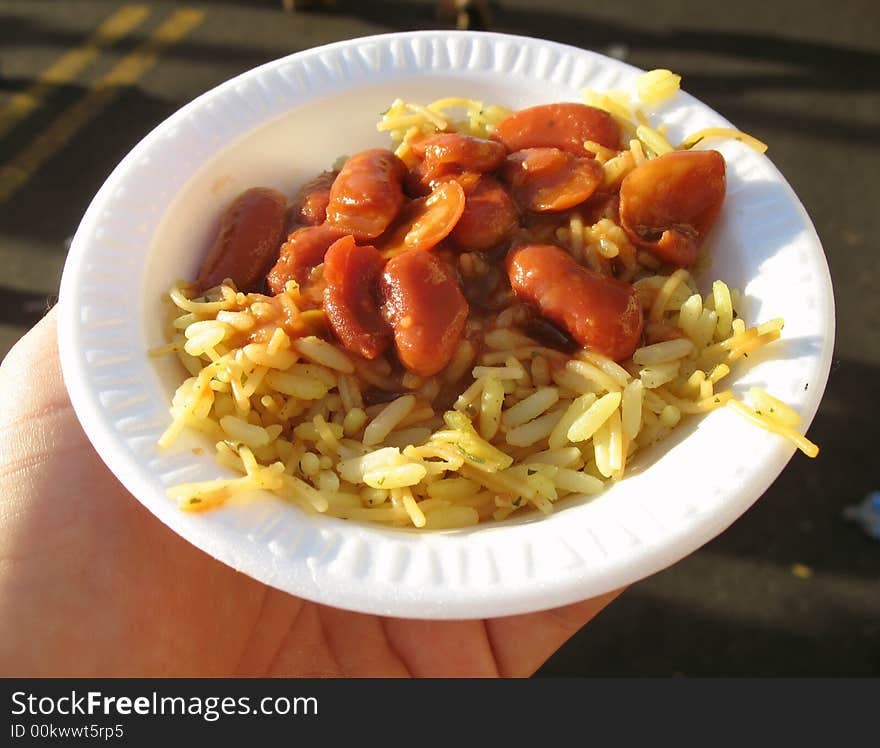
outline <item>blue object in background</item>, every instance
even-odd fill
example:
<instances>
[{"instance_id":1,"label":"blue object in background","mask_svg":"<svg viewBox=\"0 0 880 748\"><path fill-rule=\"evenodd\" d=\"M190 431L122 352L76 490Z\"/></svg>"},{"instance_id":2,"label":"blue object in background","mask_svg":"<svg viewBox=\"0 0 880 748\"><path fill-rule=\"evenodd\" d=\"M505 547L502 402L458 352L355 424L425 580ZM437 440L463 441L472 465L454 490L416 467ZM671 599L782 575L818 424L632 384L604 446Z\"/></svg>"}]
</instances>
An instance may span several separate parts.
<instances>
[{"instance_id":1,"label":"blue object in background","mask_svg":"<svg viewBox=\"0 0 880 748\"><path fill-rule=\"evenodd\" d=\"M863 501L856 505L848 507L844 510L844 518L855 521L860 524L865 533L877 540L880 540L880 491L873 491L866 496Z\"/></svg>"}]
</instances>

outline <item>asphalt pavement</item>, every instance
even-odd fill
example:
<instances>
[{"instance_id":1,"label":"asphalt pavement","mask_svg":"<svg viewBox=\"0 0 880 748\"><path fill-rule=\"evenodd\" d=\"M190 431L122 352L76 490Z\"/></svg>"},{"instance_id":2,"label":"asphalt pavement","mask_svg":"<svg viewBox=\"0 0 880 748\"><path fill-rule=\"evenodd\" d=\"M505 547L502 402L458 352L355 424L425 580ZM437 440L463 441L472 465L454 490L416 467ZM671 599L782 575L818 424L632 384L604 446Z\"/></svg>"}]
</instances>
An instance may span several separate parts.
<instances>
[{"instance_id":1,"label":"asphalt pavement","mask_svg":"<svg viewBox=\"0 0 880 748\"><path fill-rule=\"evenodd\" d=\"M797 453L780 477L750 511L719 537L675 566L633 586L540 669L540 676L880 676L880 544L843 516L846 509L880 486L876 455L880 392L880 293L880 215L876 177L880 172L880 11L874 0L842 0L836 3L748 0L727 4L683 1L594 3L503 0L490 4L490 19L481 19L491 30L546 38L615 56L644 69L664 67L682 74L684 88L771 147L768 154L802 200L823 242L834 282L837 317L835 359L823 403L808 435L823 448L815 461ZM281 1L147 2L0 0L0 357L38 319L56 295L67 244L90 200L115 165L145 134L186 102L230 77L269 60L325 43L387 31L452 27L452 20L437 17L434 2L337 0L328 8L284 13Z\"/></svg>"}]
</instances>

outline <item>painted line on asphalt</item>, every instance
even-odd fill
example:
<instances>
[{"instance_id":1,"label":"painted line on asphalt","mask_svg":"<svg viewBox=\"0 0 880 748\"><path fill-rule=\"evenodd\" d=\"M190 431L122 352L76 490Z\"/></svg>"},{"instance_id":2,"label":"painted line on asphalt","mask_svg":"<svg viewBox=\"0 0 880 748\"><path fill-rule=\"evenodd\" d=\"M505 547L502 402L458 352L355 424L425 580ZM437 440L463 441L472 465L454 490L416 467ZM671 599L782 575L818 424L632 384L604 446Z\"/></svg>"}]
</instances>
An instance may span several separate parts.
<instances>
[{"instance_id":1,"label":"painted line on asphalt","mask_svg":"<svg viewBox=\"0 0 880 748\"><path fill-rule=\"evenodd\" d=\"M204 12L194 9L184 8L176 11L164 22L139 46L123 58L83 96L59 115L40 133L36 136L14 157L0 168L0 203L7 200L24 185L43 164L58 153L74 139L77 134L101 113L120 95L156 65L162 52L168 47L182 40L204 20Z\"/></svg>"},{"instance_id":2,"label":"painted line on asphalt","mask_svg":"<svg viewBox=\"0 0 880 748\"><path fill-rule=\"evenodd\" d=\"M42 72L36 80L27 90L14 94L0 110L0 138L4 137L7 133L39 107L45 99L62 86L72 81L81 72L99 57L103 49L111 46L124 37L144 21L150 14L149 7L142 5L126 5L116 11L103 21L87 38L80 46L65 53Z\"/></svg>"}]
</instances>

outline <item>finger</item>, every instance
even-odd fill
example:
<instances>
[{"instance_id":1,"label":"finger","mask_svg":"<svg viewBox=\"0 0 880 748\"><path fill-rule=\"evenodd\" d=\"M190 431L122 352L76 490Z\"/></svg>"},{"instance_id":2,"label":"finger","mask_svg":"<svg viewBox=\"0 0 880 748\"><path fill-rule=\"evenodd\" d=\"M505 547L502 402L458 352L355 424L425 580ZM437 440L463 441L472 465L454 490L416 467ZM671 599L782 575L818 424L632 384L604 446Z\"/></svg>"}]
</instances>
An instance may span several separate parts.
<instances>
[{"instance_id":1,"label":"finger","mask_svg":"<svg viewBox=\"0 0 880 748\"><path fill-rule=\"evenodd\" d=\"M492 650L482 620L432 620L384 619L384 624L389 643L414 677L496 677L498 673Z\"/></svg>"},{"instance_id":2,"label":"finger","mask_svg":"<svg viewBox=\"0 0 880 748\"><path fill-rule=\"evenodd\" d=\"M531 675L564 643L619 595L624 590L620 589L594 598L570 605L541 612L488 620L487 628L497 662L499 673L506 677L526 677Z\"/></svg>"}]
</instances>

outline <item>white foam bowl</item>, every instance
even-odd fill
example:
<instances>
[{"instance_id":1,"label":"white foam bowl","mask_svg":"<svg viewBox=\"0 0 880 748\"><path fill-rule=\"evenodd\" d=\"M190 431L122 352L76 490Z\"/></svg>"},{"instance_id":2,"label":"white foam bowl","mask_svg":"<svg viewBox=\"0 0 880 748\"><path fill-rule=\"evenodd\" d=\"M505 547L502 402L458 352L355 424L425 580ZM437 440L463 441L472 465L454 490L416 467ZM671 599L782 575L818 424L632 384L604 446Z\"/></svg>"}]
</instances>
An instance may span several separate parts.
<instances>
[{"instance_id":1,"label":"white foam bowl","mask_svg":"<svg viewBox=\"0 0 880 748\"><path fill-rule=\"evenodd\" d=\"M161 297L176 278L193 278L223 208L243 189L261 184L289 194L340 156L388 142L374 124L394 97L426 103L442 96L459 95L516 108L579 98L581 88L629 88L640 70L601 55L541 40L485 33L434 31L364 37L305 51L265 65L220 85L182 108L143 139L116 168L92 202L74 238L61 283L59 331L64 378L77 413L96 450L126 488L172 530L221 561L269 585L321 603L368 613L421 618L476 618L520 613L572 603L637 581L681 559L723 531L767 489L793 455L794 446L723 409L683 424L673 438L640 457L626 478L589 503L562 505L552 516L534 516L457 531L419 532L384 528L303 513L273 496L259 496L203 513L182 513L165 494L170 485L225 475L214 461L211 444L189 433L164 452L155 443L170 421L168 404L183 375L175 360L147 358L147 349L163 343ZM827 378L833 345L834 313L830 279L821 244L802 205L771 162L736 141L718 141L728 165L728 195L712 240L712 260L701 280L705 291L716 277L745 292L749 322L784 317L784 338L734 372L736 392L758 383L800 411L808 425L818 406ZM662 112L672 142L702 127L730 123L684 93Z\"/></svg>"}]
</instances>

